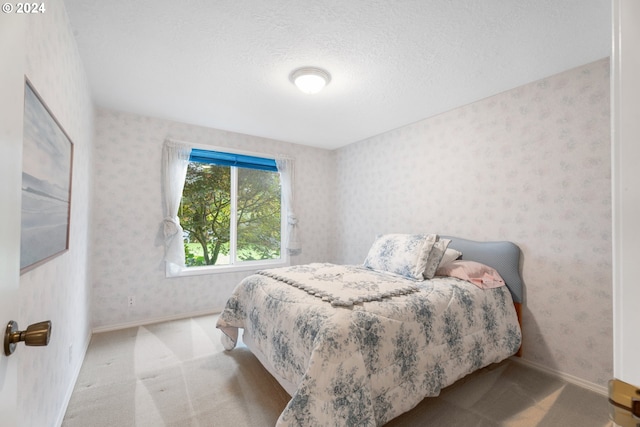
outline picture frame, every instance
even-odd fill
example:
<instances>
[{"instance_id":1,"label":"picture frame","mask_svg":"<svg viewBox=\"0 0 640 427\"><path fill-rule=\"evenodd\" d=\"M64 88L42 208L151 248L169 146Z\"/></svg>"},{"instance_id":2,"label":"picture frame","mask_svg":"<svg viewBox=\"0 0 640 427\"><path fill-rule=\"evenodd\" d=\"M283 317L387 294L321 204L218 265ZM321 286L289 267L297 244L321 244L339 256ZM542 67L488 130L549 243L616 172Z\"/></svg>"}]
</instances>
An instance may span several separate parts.
<instances>
[{"instance_id":1,"label":"picture frame","mask_svg":"<svg viewBox=\"0 0 640 427\"><path fill-rule=\"evenodd\" d=\"M70 221L73 151L73 143L51 111L28 79L25 77L22 185L20 274L27 272L66 252L69 248Z\"/></svg>"}]
</instances>

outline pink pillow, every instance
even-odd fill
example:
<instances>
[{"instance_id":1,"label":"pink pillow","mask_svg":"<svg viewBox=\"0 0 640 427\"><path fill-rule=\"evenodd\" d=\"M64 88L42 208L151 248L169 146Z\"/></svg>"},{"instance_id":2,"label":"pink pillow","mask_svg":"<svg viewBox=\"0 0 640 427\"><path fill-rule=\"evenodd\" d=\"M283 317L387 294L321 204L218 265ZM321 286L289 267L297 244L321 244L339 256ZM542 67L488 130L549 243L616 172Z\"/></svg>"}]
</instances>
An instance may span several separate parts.
<instances>
[{"instance_id":1,"label":"pink pillow","mask_svg":"<svg viewBox=\"0 0 640 427\"><path fill-rule=\"evenodd\" d=\"M482 289L496 288L505 285L505 282L496 270L484 264L478 262L466 260L455 260L440 266L436 272L435 276L446 276L455 277L472 283Z\"/></svg>"}]
</instances>

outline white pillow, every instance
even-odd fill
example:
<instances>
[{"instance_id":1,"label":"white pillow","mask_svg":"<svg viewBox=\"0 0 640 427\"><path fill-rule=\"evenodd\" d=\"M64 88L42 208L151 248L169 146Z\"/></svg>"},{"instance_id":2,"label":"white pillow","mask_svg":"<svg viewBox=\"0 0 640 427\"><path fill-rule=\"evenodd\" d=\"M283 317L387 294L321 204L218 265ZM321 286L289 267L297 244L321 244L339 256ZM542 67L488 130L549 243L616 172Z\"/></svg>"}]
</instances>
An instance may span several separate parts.
<instances>
[{"instance_id":1,"label":"white pillow","mask_svg":"<svg viewBox=\"0 0 640 427\"><path fill-rule=\"evenodd\" d=\"M435 242L429 254L427 263L423 272L424 278L429 279L433 278L437 269L440 265L441 261L445 254L448 246L451 241L450 239L440 239Z\"/></svg>"},{"instance_id":2,"label":"white pillow","mask_svg":"<svg viewBox=\"0 0 640 427\"><path fill-rule=\"evenodd\" d=\"M462 252L456 250L452 248L447 248L440 262L438 267L442 266L452 261L456 260L462 256Z\"/></svg>"}]
</instances>

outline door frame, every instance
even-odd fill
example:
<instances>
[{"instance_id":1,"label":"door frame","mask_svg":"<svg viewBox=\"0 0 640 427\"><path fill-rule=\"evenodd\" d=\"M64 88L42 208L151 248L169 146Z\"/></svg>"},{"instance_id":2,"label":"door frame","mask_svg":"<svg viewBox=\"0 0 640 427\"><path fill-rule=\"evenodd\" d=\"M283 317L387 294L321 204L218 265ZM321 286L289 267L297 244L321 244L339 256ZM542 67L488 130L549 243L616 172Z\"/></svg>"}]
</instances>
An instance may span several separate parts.
<instances>
[{"instance_id":1,"label":"door frame","mask_svg":"<svg viewBox=\"0 0 640 427\"><path fill-rule=\"evenodd\" d=\"M636 0L612 0L613 47L611 62L612 192L613 246L613 373L615 378L640 387L640 364L636 363L640 348L637 327L640 323L640 311L636 308L640 297L640 261L640 188L638 184L640 177L640 143L640 114L640 53L640 3Z\"/></svg>"}]
</instances>

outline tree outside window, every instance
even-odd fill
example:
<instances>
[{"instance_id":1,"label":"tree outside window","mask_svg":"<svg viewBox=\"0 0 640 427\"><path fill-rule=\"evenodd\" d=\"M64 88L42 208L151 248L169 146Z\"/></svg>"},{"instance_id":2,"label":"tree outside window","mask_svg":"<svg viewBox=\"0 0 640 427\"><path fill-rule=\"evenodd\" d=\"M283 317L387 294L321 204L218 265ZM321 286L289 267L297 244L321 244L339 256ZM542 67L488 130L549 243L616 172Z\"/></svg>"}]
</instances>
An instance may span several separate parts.
<instances>
[{"instance_id":1,"label":"tree outside window","mask_svg":"<svg viewBox=\"0 0 640 427\"><path fill-rule=\"evenodd\" d=\"M191 161L188 167L179 214L184 233L185 263L186 267L225 265L236 264L247 261L281 259L281 195L279 174L276 172L238 167L209 164Z\"/></svg>"}]
</instances>

